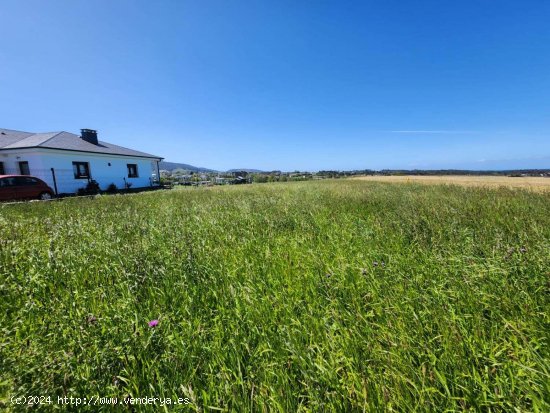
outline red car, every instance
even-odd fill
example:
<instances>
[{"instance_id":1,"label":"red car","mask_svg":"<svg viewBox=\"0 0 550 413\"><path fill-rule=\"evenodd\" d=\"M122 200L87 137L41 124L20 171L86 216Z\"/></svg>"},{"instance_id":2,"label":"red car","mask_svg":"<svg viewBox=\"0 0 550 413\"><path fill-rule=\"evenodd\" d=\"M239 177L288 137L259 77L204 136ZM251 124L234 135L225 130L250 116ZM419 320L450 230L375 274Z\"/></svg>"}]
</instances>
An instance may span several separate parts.
<instances>
[{"instance_id":1,"label":"red car","mask_svg":"<svg viewBox=\"0 0 550 413\"><path fill-rule=\"evenodd\" d=\"M0 201L27 199L33 199L50 200L54 195L53 190L43 181L33 176L17 175L0 175Z\"/></svg>"}]
</instances>

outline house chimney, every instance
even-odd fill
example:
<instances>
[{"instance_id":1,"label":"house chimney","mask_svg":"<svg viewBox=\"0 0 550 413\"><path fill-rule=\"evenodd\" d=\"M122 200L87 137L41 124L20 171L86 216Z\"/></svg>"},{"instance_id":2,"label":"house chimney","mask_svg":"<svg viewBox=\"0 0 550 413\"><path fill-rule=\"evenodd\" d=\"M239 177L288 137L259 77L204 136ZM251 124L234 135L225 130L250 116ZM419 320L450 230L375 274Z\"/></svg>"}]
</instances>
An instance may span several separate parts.
<instances>
[{"instance_id":1,"label":"house chimney","mask_svg":"<svg viewBox=\"0 0 550 413\"><path fill-rule=\"evenodd\" d=\"M81 138L86 141L92 144L97 145L98 145L97 132L96 130L86 129L81 129Z\"/></svg>"}]
</instances>

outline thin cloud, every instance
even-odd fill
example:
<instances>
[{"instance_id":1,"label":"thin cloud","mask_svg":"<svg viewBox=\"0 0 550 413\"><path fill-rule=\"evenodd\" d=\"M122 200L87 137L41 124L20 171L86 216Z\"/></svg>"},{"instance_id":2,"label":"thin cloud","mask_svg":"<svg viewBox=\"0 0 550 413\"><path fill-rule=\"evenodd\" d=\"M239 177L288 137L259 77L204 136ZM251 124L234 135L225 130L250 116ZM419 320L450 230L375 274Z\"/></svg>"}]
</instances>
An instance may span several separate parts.
<instances>
[{"instance_id":1,"label":"thin cloud","mask_svg":"<svg viewBox=\"0 0 550 413\"><path fill-rule=\"evenodd\" d=\"M391 133L412 134L471 134L478 133L478 131L464 130L409 130L392 130Z\"/></svg>"}]
</instances>

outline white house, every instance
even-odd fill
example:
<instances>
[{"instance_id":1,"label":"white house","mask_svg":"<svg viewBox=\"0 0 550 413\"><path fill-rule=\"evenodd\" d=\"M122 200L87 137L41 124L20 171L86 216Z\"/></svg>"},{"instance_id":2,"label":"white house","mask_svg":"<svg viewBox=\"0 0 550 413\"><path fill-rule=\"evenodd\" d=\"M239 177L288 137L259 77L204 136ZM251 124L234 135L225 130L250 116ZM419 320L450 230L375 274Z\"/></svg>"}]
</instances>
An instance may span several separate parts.
<instances>
[{"instance_id":1,"label":"white house","mask_svg":"<svg viewBox=\"0 0 550 413\"><path fill-rule=\"evenodd\" d=\"M118 189L147 187L159 185L159 162L164 158L98 140L96 130L82 129L80 136L68 132L34 133L4 129L0 129L0 174L14 174L33 175L43 180L59 194L74 193L87 185L90 180L95 180L103 190L113 183Z\"/></svg>"}]
</instances>

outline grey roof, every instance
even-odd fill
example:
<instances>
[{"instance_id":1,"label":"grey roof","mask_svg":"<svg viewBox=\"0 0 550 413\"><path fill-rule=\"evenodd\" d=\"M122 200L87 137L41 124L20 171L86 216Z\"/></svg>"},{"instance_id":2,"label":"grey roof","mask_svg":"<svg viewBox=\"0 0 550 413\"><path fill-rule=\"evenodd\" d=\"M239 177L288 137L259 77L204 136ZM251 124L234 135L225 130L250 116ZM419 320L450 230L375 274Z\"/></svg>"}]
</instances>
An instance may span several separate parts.
<instances>
[{"instance_id":1,"label":"grey roof","mask_svg":"<svg viewBox=\"0 0 550 413\"><path fill-rule=\"evenodd\" d=\"M27 132L18 131L6 129L0 129L0 149L11 144L17 142L26 138L34 134L33 133Z\"/></svg>"},{"instance_id":2,"label":"grey roof","mask_svg":"<svg viewBox=\"0 0 550 413\"><path fill-rule=\"evenodd\" d=\"M104 154L163 159L162 157L108 143L100 140L97 145L91 143L84 140L78 135L63 131L59 132L37 133L18 131L0 128L0 150L11 149L36 148L42 148L86 152Z\"/></svg>"}]
</instances>

